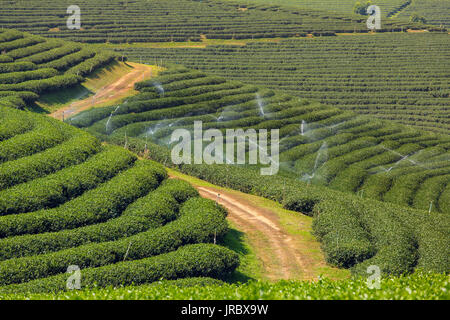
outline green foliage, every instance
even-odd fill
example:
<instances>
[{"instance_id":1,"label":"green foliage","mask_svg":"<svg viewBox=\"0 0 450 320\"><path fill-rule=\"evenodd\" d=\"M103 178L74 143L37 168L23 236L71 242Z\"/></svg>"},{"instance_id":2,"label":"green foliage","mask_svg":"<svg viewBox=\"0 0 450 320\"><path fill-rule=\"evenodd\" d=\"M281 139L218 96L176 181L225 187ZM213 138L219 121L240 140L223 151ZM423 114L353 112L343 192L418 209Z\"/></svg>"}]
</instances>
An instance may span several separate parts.
<instances>
[{"instance_id":1,"label":"green foliage","mask_svg":"<svg viewBox=\"0 0 450 320\"><path fill-rule=\"evenodd\" d=\"M78 133L62 143L58 145L35 154L12 161L10 161L0 164L0 189L3 189L38 178L70 166L80 164L90 156L100 151L100 142L88 134L84 133Z\"/></svg>"},{"instance_id":2,"label":"green foliage","mask_svg":"<svg viewBox=\"0 0 450 320\"><path fill-rule=\"evenodd\" d=\"M70 68L66 73L73 74L83 76L87 75L91 73L97 69L102 67L113 61L113 60L118 58L117 55L111 52L104 52L97 54L93 57L82 62Z\"/></svg>"},{"instance_id":3,"label":"green foliage","mask_svg":"<svg viewBox=\"0 0 450 320\"><path fill-rule=\"evenodd\" d=\"M13 283L20 283L65 272L68 265L73 264L77 265L81 268L96 267L112 264L122 261L126 257L132 260L137 260L174 251L187 244L204 243L211 243L215 237L219 239L224 236L228 229L225 219L225 211L210 200L198 198L192 198L180 207L180 217L176 220L156 229L142 232L135 235L114 241L89 244L52 253L14 259L0 262L0 284L5 285Z\"/></svg>"},{"instance_id":4,"label":"green foliage","mask_svg":"<svg viewBox=\"0 0 450 320\"><path fill-rule=\"evenodd\" d=\"M53 252L73 248L84 245L109 241L114 241L154 229L161 227L167 223L174 220L178 217L179 204L186 202L190 198L199 196L197 191L191 186L185 182L178 180L171 179L163 182L156 190L152 191L147 195L135 201L123 211L119 217L106 221L106 222L78 228L51 233L47 233L6 238L1 240L0 260L4 260Z\"/></svg>"},{"instance_id":5,"label":"green foliage","mask_svg":"<svg viewBox=\"0 0 450 320\"><path fill-rule=\"evenodd\" d=\"M168 175L161 165L147 160L137 160L136 156L120 147L114 146L102 146L98 140L80 130L51 118L6 107L0 107L0 145L2 149L0 168L0 283L4 285L15 285L2 289L27 290L32 287L36 292L47 292L65 288L65 272L69 265L77 264L83 268L83 279L85 287L150 283L162 279L178 279L188 277L225 277L237 268L239 261L238 256L230 250L214 245L203 245L221 240L228 231L225 210L212 201L198 197L198 192L186 182L167 179ZM194 285L195 280L180 283L183 287ZM198 280L200 284L215 284L219 282Z\"/></svg>"},{"instance_id":6,"label":"green foliage","mask_svg":"<svg viewBox=\"0 0 450 320\"><path fill-rule=\"evenodd\" d=\"M294 37L303 37L311 33L320 36L333 35L337 32L367 32L364 19L351 13L354 0L344 6L348 9L343 10L335 2L325 3L314 1L304 1L297 7L268 4L242 6L242 2L205 0L201 1L180 0L176 2L152 0L141 0L125 3L119 0L100 0L93 3L88 0L80 0L78 4L81 8L86 7L91 8L83 13L82 30L75 33L66 27L66 17L60 14L67 6L65 0L33 0L33 12L43 18L37 22L34 15L30 15L25 6L20 3L4 4L0 11L4 18L3 23L6 27L38 31L41 35L80 42L98 43L171 42L200 42L204 36L208 39L248 39ZM383 8L395 9L399 7L398 0L383 0ZM406 23L392 18L391 21L385 21L389 28ZM101 9L109 13L108 19L100 19L96 12ZM339 12L331 12L337 8Z\"/></svg>"},{"instance_id":7,"label":"green foliage","mask_svg":"<svg viewBox=\"0 0 450 320\"><path fill-rule=\"evenodd\" d=\"M57 75L59 73L54 69L50 68L42 69L24 72L19 72L3 74L0 74L0 84L15 84L26 81L31 80L36 80L48 78L52 77Z\"/></svg>"},{"instance_id":8,"label":"green foliage","mask_svg":"<svg viewBox=\"0 0 450 320\"><path fill-rule=\"evenodd\" d=\"M1 55L0 56L0 63L6 63L13 62L14 60L13 58L8 55L4 54L3 54Z\"/></svg>"},{"instance_id":9,"label":"green foliage","mask_svg":"<svg viewBox=\"0 0 450 320\"><path fill-rule=\"evenodd\" d=\"M322 247L329 262L341 267L351 267L354 274L365 274L368 265L378 265L384 274L401 274L410 272L418 268L436 272L446 272L450 269L449 252L450 245L448 235L449 226L446 214L435 214L431 216L425 212L363 198L300 182L290 178L278 176L262 177L258 171L242 167L218 165L184 165L178 166L183 172L222 186L261 196L283 203L286 208L315 216L314 231L322 243ZM149 155L154 159L170 165L170 153L166 148L148 143ZM140 152L144 149L145 140L128 138L130 148ZM120 144L124 142L116 137L112 141Z\"/></svg>"},{"instance_id":10,"label":"green foliage","mask_svg":"<svg viewBox=\"0 0 450 320\"><path fill-rule=\"evenodd\" d=\"M23 38L23 33L18 31L19 30L7 30L0 33L0 43L2 43L19 39Z\"/></svg>"},{"instance_id":11,"label":"green foliage","mask_svg":"<svg viewBox=\"0 0 450 320\"><path fill-rule=\"evenodd\" d=\"M47 232L52 232L79 227L91 224L103 222L117 216L131 203L151 190L155 189L166 176L163 168L155 164L142 161L138 161L132 168L122 172L107 182L101 185L97 188L86 192L81 196L69 201L58 207L51 209L37 211L32 214L23 214L6 216L0 217L0 238L26 234L33 234Z\"/></svg>"},{"instance_id":12,"label":"green foliage","mask_svg":"<svg viewBox=\"0 0 450 320\"><path fill-rule=\"evenodd\" d=\"M372 3L371 1L367 1L365 5L360 3L361 2L356 2L354 8L354 13L361 15L367 15L367 9Z\"/></svg>"},{"instance_id":13,"label":"green foliage","mask_svg":"<svg viewBox=\"0 0 450 320\"><path fill-rule=\"evenodd\" d=\"M169 68L170 72L164 72L157 78L136 84L136 88L145 91L119 106L91 109L70 119L72 124L82 127L102 138L124 144L123 137L136 137L149 142L156 142L162 147L169 147L171 132L181 128L192 131L194 121L203 121L203 129L212 128L219 129L224 133L228 128L280 129L280 151L281 173L318 185L328 186L336 190L362 194L378 199L409 206L414 206L414 199L427 192L418 186L420 181L442 177L448 174L448 165L436 157L448 157L448 137L417 132L405 127L367 117L355 117L354 113L297 99L292 96L269 90L256 91L257 87L242 86L235 89L224 89L239 84L234 81L217 83L217 77L208 77L197 71L190 71L183 68ZM314 204L304 197L283 199L289 207L312 213ZM429 200L437 202L446 181L443 177L442 182L436 186L438 192ZM170 163L170 158L162 159L159 146L151 155L156 160ZM446 212L445 201L443 206L435 206L436 211ZM427 157L428 150L434 150L433 158Z\"/></svg>"},{"instance_id":14,"label":"green foliage","mask_svg":"<svg viewBox=\"0 0 450 320\"><path fill-rule=\"evenodd\" d=\"M343 109L369 115L373 118L391 120L418 128L448 134L450 129L447 119L448 99L448 85L445 80L447 72L442 68L448 64L446 55L450 43L446 34L420 33L393 33L389 31L405 31L409 28L404 24L397 26L389 26L391 19L383 19L383 30L377 30L377 34L369 37L359 36L318 37L306 40L286 39L276 43L268 42L250 42L243 46L219 45L210 45L205 48L140 48L136 46L118 47L116 51L129 57L130 61L144 61L148 63L163 61L163 65L174 63L206 72L210 75L221 76L229 80L239 80L245 83L282 90L304 99L310 99ZM424 29L424 25L418 25L413 29ZM385 14L384 7L378 3Z\"/></svg>"},{"instance_id":15,"label":"green foliage","mask_svg":"<svg viewBox=\"0 0 450 320\"><path fill-rule=\"evenodd\" d=\"M419 22L425 24L427 23L427 21L424 17L417 14L418 13L413 13L410 17L409 21L412 22L416 23Z\"/></svg>"},{"instance_id":16,"label":"green foliage","mask_svg":"<svg viewBox=\"0 0 450 320\"><path fill-rule=\"evenodd\" d=\"M110 179L121 171L126 169L131 166L137 158L133 155L118 147L107 147L101 152L93 156L84 163L61 170L56 173L42 178L36 179L28 183L17 185L9 189L0 191L0 215L14 214L35 211L42 209L55 207L79 196L83 193Z\"/></svg>"},{"instance_id":17,"label":"green foliage","mask_svg":"<svg viewBox=\"0 0 450 320\"><path fill-rule=\"evenodd\" d=\"M6 140L0 142L0 164L5 162L14 160L34 154L55 146L66 140L70 137L72 130L62 131L63 125L48 118L48 117L38 115L34 120L35 122L34 129Z\"/></svg>"},{"instance_id":18,"label":"green foliage","mask_svg":"<svg viewBox=\"0 0 450 320\"><path fill-rule=\"evenodd\" d=\"M230 273L238 266L239 262L237 254L230 250L216 245L208 244L196 244L182 247L176 251L160 255L139 260L123 262L97 268L91 268L83 269L82 274L82 286L85 288L128 285L138 285L155 282L164 279L170 280L180 278L197 277L201 276L208 277L222 277L226 276ZM0 288L0 294L7 294L55 292L66 290L67 275L62 274L55 276L36 280L21 284L10 285Z\"/></svg>"},{"instance_id":19,"label":"green foliage","mask_svg":"<svg viewBox=\"0 0 450 320\"><path fill-rule=\"evenodd\" d=\"M107 64L118 57L115 53L110 52L94 50L89 46L58 40L48 40L44 38L13 30L8 30L2 33L4 41L0 43L0 99L0 105L15 108L24 108L26 103L36 101L40 94L71 87L83 81L83 77L88 75L98 68Z\"/></svg>"},{"instance_id":20,"label":"green foliage","mask_svg":"<svg viewBox=\"0 0 450 320\"><path fill-rule=\"evenodd\" d=\"M23 58L33 55L41 53L48 50L54 49L63 45L63 42L58 40L49 40L38 44L12 50L8 52L8 56L12 58L13 60L17 60Z\"/></svg>"},{"instance_id":21,"label":"green foliage","mask_svg":"<svg viewBox=\"0 0 450 320\"><path fill-rule=\"evenodd\" d=\"M15 62L13 63L2 63L0 66L0 74L5 73L19 72L22 71L32 70L36 68L36 65L31 62Z\"/></svg>"},{"instance_id":22,"label":"green foliage","mask_svg":"<svg viewBox=\"0 0 450 320\"><path fill-rule=\"evenodd\" d=\"M316 282L302 281L280 281L275 283L263 282L249 282L241 285L237 284L210 283L211 280L191 279L172 281L160 281L151 285L99 288L66 292L60 292L56 294L37 294L22 292L3 293L0 297L4 300L16 299L73 300L186 300L194 299L203 300L351 300L449 300L449 283L448 276L444 274L434 274L419 272L411 275L398 277L386 277L381 279L380 290L368 288L366 278L351 279L336 281L323 278Z\"/></svg>"},{"instance_id":23,"label":"green foliage","mask_svg":"<svg viewBox=\"0 0 450 320\"><path fill-rule=\"evenodd\" d=\"M53 90L60 90L71 87L82 82L83 78L79 76L68 74L70 75L61 75L55 76L51 78L46 79L32 80L25 81L17 84L0 84L0 90L5 91L31 91L38 94L47 92Z\"/></svg>"},{"instance_id":24,"label":"green foliage","mask_svg":"<svg viewBox=\"0 0 450 320\"><path fill-rule=\"evenodd\" d=\"M26 37L7 42L4 42L0 43L0 51L3 52L8 52L11 50L33 45L44 42L45 40L44 38L35 36L29 36L31 37Z\"/></svg>"}]
</instances>

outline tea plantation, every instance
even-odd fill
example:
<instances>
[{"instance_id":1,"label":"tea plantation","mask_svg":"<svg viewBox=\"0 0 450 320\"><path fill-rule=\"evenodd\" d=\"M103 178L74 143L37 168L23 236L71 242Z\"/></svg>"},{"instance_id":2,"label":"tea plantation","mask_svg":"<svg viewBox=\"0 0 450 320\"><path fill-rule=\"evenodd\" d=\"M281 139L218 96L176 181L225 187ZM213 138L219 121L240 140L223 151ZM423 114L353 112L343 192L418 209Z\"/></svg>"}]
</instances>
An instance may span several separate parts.
<instances>
[{"instance_id":1,"label":"tea plantation","mask_svg":"<svg viewBox=\"0 0 450 320\"><path fill-rule=\"evenodd\" d=\"M310 33L329 35L348 32L367 32L366 17L358 15L353 15L351 10L343 13L332 13L321 8L313 8L300 9L281 6L262 5L243 6L235 2L212 0L180 0L176 1L156 0L138 0L134 1L106 0L93 1L85 0L77 1L82 17L80 30L72 30L67 28L66 22L70 15L66 9L75 3L67 0L53 0L11 1L1 0L0 5L0 23L3 27L19 29L48 37L92 43L111 43L200 41L205 38L210 39L244 39L306 36ZM384 22L381 32L398 31L408 28L437 30L441 28L395 19L391 19Z\"/></svg>"},{"instance_id":2,"label":"tea plantation","mask_svg":"<svg viewBox=\"0 0 450 320\"><path fill-rule=\"evenodd\" d=\"M368 34L365 16L353 14L354 1L252 0L241 2L222 0L188 0L78 1L82 14L82 29L68 30L66 23L70 1L0 1L0 211L0 299L424 299L449 299L450 243L450 206L449 45L443 0L383 0L383 29ZM321 250L315 252L331 266L350 270L353 278L336 281L321 278L299 282L291 281L234 283L243 252L223 246L230 235L226 210L214 201L200 197L199 192L187 182L169 178L165 166L220 186L277 201L296 218L303 213L313 227L298 231L292 222L289 227L321 242ZM193 132L195 121L201 121L203 129L213 129L225 135L228 129L279 130L279 173L269 177L260 174L261 165L235 164L236 156L215 164L174 164L171 156L172 134L177 128ZM134 85L137 95L96 105L62 121L29 111L46 92L61 93L83 82L87 76L121 58L158 65L158 76ZM380 267L382 291L367 288L368 266ZM132 71L114 82L108 93L132 88ZM69 281L79 269L82 274L82 290L68 291ZM414 10L424 14L432 25L408 21ZM249 142L246 157L258 149ZM221 45L205 46L211 38ZM299 253L308 259L310 247ZM268 134L269 144L278 139ZM211 142L202 140L202 148Z\"/></svg>"},{"instance_id":3,"label":"tea plantation","mask_svg":"<svg viewBox=\"0 0 450 320\"><path fill-rule=\"evenodd\" d=\"M201 48L141 48L135 47L117 48L117 52L128 56L130 60L138 61L176 63L224 77L274 89L280 89L303 98L310 98L333 106L382 119L392 120L421 129L448 134L450 133L450 111L449 104L450 84L449 80L450 38L448 34L387 34L329 37L318 37L310 39L285 40L278 43L251 42L244 46L234 46L224 45Z\"/></svg>"},{"instance_id":4,"label":"tea plantation","mask_svg":"<svg viewBox=\"0 0 450 320\"><path fill-rule=\"evenodd\" d=\"M6 107L0 108L0 292L51 292L66 289L67 270L70 265L77 265L83 271L83 287L151 283L162 278L169 279L204 276L213 277L222 277L230 273L238 266L239 260L235 253L212 243L221 239L227 231L226 212L213 201L200 198L196 190L185 182L167 179L167 174L161 165L147 160L138 160L136 156L120 147L103 145L96 139L83 131L47 117Z\"/></svg>"},{"instance_id":5,"label":"tea plantation","mask_svg":"<svg viewBox=\"0 0 450 320\"><path fill-rule=\"evenodd\" d=\"M445 0L375 0L372 4L379 6L383 17L390 18L397 18L407 20L415 13L425 18L427 23L439 26L442 25L449 26L449 17L448 13L450 8L450 2ZM238 2L245 3L246 6L250 7L256 4L261 5L267 5L289 7L300 9L318 10L346 14L353 12L356 2L364 4L369 1L341 0L247 0ZM228 0L231 2L237 2L234 0Z\"/></svg>"},{"instance_id":6,"label":"tea plantation","mask_svg":"<svg viewBox=\"0 0 450 320\"><path fill-rule=\"evenodd\" d=\"M365 274L368 265L379 265L383 273L398 275L420 269L437 272L449 271L449 181L449 137L432 134L425 134L397 125L310 102L287 94L210 76L181 67L173 67L156 78L136 84L141 93L119 106L93 109L79 114L70 120L73 125L84 128L101 138L145 154L166 165L172 165L168 141L173 130L181 128L192 130L193 120L203 120L203 128L218 128L223 131L230 128L279 128L282 174L274 176L262 176L254 167L237 165L182 165L176 166L186 173L223 186L268 198L283 203L286 208L314 216L314 233L319 239L329 263L352 270L356 274Z\"/></svg>"},{"instance_id":7,"label":"tea plantation","mask_svg":"<svg viewBox=\"0 0 450 320\"><path fill-rule=\"evenodd\" d=\"M385 121L357 115L351 112L297 98L285 93L210 76L203 73L182 68L173 68L160 77L136 84L141 93L121 105L95 109L81 113L70 120L73 125L87 128L91 132L102 137L138 137L166 145L170 142L171 133L178 128L193 129L193 121L203 120L203 129L218 128L224 132L228 128L280 128L280 169L287 175L308 183L325 186L341 191L362 194L366 197L425 210L436 212L449 212L450 140L448 136L422 132Z\"/></svg>"},{"instance_id":8,"label":"tea plantation","mask_svg":"<svg viewBox=\"0 0 450 320\"><path fill-rule=\"evenodd\" d=\"M0 294L1 300L18 299L50 299L63 300L67 299L100 300L189 300L193 299L198 300L392 300L446 300L450 298L448 293L450 284L446 275L417 273L412 275L398 277L389 277L381 280L380 290L367 288L367 280L363 279L334 281L326 279L321 279L315 282L281 281L276 283L258 282L250 282L242 285L222 283L205 279L194 279L186 281L163 281L148 285L119 288L100 288L86 291L62 292L55 294L38 294L26 295L22 293Z\"/></svg>"},{"instance_id":9,"label":"tea plantation","mask_svg":"<svg viewBox=\"0 0 450 320\"><path fill-rule=\"evenodd\" d=\"M59 40L48 40L42 37L29 34L12 29L8 30L4 29L0 33L0 104L16 108L23 108L39 98L39 95L47 92L61 90L71 87L83 81L85 76L97 69L107 64L116 58L115 53L104 51L96 51L88 46Z\"/></svg>"}]
</instances>

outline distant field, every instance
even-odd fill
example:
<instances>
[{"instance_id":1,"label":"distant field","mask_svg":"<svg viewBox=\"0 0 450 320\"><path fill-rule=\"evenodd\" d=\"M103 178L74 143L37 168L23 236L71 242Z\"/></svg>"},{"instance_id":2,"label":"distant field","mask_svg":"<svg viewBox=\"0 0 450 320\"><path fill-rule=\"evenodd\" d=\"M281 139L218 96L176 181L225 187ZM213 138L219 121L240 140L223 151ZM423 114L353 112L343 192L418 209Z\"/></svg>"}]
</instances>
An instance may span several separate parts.
<instances>
[{"instance_id":1,"label":"distant field","mask_svg":"<svg viewBox=\"0 0 450 320\"><path fill-rule=\"evenodd\" d=\"M383 119L387 119L418 128L450 134L450 81L448 76L450 72L450 37L445 34L380 34L376 35L343 36L337 37L317 37L313 39L286 40L278 43L249 43L245 46L209 46L205 48L145 48L133 47L116 49L121 54L125 53L131 60L152 63L163 61L181 64L214 74L256 85L283 90L303 98L311 98L330 105Z\"/></svg>"},{"instance_id":2,"label":"distant field","mask_svg":"<svg viewBox=\"0 0 450 320\"><path fill-rule=\"evenodd\" d=\"M449 16L450 8L450 0L373 0L372 4L379 6L383 16L392 17L396 17L407 20L414 12L425 17L428 23L436 25L444 24L447 28L450 24ZM257 4L272 5L279 5L300 8L307 8L313 10L321 10L345 14L352 14L355 3L359 0L248 0L244 1L239 1L239 3ZM359 3L366 3L366 0L360 0ZM236 0L228 0L231 2L236 2Z\"/></svg>"},{"instance_id":3,"label":"distant field","mask_svg":"<svg viewBox=\"0 0 450 320\"><path fill-rule=\"evenodd\" d=\"M352 14L354 6L358 0L246 0L242 1L230 0L226 1L244 3L251 7L252 4L261 4L277 6L281 5L282 6L300 8L314 10L320 10L345 14ZM382 11L382 15L388 15L392 13L404 3L408 0L377 0L372 2L372 3L379 6ZM362 0L361 3L364 3L368 1Z\"/></svg>"},{"instance_id":4,"label":"distant field","mask_svg":"<svg viewBox=\"0 0 450 320\"><path fill-rule=\"evenodd\" d=\"M215 0L205 0L201 1L187 0L168 1L164 0L138 0L134 1L104 0L93 1L89 0L81 0L76 3L81 8L81 30L69 30L65 24L69 16L66 12L68 6L73 4L73 1L65 0L50 1L34 0L26 2L15 2L0 0L0 23L3 27L14 28L40 35L84 42L95 43L169 42L200 41L205 38L212 39L245 39L305 36L309 33L329 35L338 32L367 32L366 17L352 14L351 10L339 13L319 11L323 8L312 8L301 9L285 7L273 7L265 4L243 8L237 3ZM393 30L399 31L405 27L424 28L422 24L413 24L406 21L390 20L383 23L381 33Z\"/></svg>"},{"instance_id":5,"label":"distant field","mask_svg":"<svg viewBox=\"0 0 450 320\"><path fill-rule=\"evenodd\" d=\"M399 13L398 18L408 18L412 13L417 13L423 16L427 21L427 23L437 25L443 25L446 27L450 26L450 0L413 0L411 5L407 7Z\"/></svg>"}]
</instances>

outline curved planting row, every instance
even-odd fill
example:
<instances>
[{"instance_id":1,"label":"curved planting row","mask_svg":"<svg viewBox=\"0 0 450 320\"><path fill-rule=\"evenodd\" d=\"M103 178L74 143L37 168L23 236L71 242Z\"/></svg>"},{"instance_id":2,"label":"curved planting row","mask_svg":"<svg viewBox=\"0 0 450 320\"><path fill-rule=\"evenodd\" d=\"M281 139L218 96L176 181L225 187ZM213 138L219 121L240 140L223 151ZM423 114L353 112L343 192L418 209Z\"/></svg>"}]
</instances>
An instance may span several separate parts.
<instances>
[{"instance_id":1,"label":"curved planting row","mask_svg":"<svg viewBox=\"0 0 450 320\"><path fill-rule=\"evenodd\" d=\"M107 147L81 164L69 167L47 176L33 180L27 183L20 184L5 190L0 191L0 211L2 215L15 214L25 212L36 211L43 208L61 205L69 200L77 197L88 190L97 187L99 184L108 180L119 172L131 166L136 159L133 155L125 153L119 147Z\"/></svg>"},{"instance_id":2,"label":"curved planting row","mask_svg":"<svg viewBox=\"0 0 450 320\"><path fill-rule=\"evenodd\" d=\"M0 128L0 142L8 139L15 136L15 135L22 134L33 129L34 127L34 122L30 118L25 115L18 115L15 111L10 109L11 108L0 107L0 121L1 119Z\"/></svg>"},{"instance_id":3,"label":"curved planting row","mask_svg":"<svg viewBox=\"0 0 450 320\"><path fill-rule=\"evenodd\" d=\"M93 268L120 262L127 258L131 260L137 260L174 251L183 246L190 244L213 242L215 234L219 240L227 231L227 225L224 212L217 207L215 203L209 200L194 197L181 206L178 219L163 226L117 240L83 245L47 254L43 254L0 262L0 285L24 282L65 272L69 265L77 265L81 268Z\"/></svg>"},{"instance_id":4,"label":"curved planting row","mask_svg":"<svg viewBox=\"0 0 450 320\"><path fill-rule=\"evenodd\" d=\"M447 34L419 34L415 33L385 34L377 34L372 37L317 37L308 41L298 40L285 40L278 43L262 42L251 42L243 46L216 45L203 48L118 48L116 52L126 55L131 61L138 61L172 63L182 64L208 73L247 83L277 89L281 89L299 97L318 100L323 103L386 120L391 120L418 128L448 134L450 129L448 101L450 92L450 84L448 79L449 39Z\"/></svg>"},{"instance_id":5,"label":"curved planting row","mask_svg":"<svg viewBox=\"0 0 450 320\"><path fill-rule=\"evenodd\" d=\"M450 265L448 258L450 245L448 234L450 227L447 213L431 212L407 208L394 204L369 199L363 194L353 195L313 185L285 176L261 176L259 171L248 167L217 165L182 165L177 167L187 174L195 176L215 184L268 198L282 203L285 208L314 216L313 230L320 240L328 262L339 267L351 268L353 272L365 276L370 265L377 265L384 274L401 274L420 269L437 272L448 272ZM150 150L149 157L170 165L170 150L139 138L128 138L127 142L129 147L136 151ZM116 143L124 144L124 137L114 136L111 140ZM444 191L440 198L444 198L448 193Z\"/></svg>"},{"instance_id":6,"label":"curved planting row","mask_svg":"<svg viewBox=\"0 0 450 320\"><path fill-rule=\"evenodd\" d=\"M55 146L66 140L77 131L71 129L67 130L62 130L62 128L66 126L58 122L53 121L47 117L39 115L34 118L34 128L31 130L0 142L0 164L9 161L15 160L22 157L29 156Z\"/></svg>"},{"instance_id":7,"label":"curved planting row","mask_svg":"<svg viewBox=\"0 0 450 320\"><path fill-rule=\"evenodd\" d=\"M82 287L87 288L129 285L138 285L150 283L165 279L171 280L176 279L196 277L210 277L219 278L224 276L235 270L239 263L238 256L233 252L223 247L210 244L198 244L194 245L187 245L182 247L176 251L133 261L119 262L114 264L96 268L87 268L82 271ZM34 280L26 283L9 285L4 287L0 287L0 293L29 293L58 292L66 289L68 276L63 274L46 278Z\"/></svg>"},{"instance_id":8,"label":"curved planting row","mask_svg":"<svg viewBox=\"0 0 450 320\"><path fill-rule=\"evenodd\" d=\"M100 142L91 136L82 132L78 133L60 144L35 154L27 156L11 161L5 162L0 164L0 190L41 177L73 165L80 164L92 155L100 151Z\"/></svg>"},{"instance_id":9,"label":"curved planting row","mask_svg":"<svg viewBox=\"0 0 450 320\"><path fill-rule=\"evenodd\" d=\"M44 69L22 72L11 73L5 74L0 74L0 84L13 84L23 82L30 80L43 79L49 78L57 75L59 73L55 69L49 68L44 68Z\"/></svg>"},{"instance_id":10,"label":"curved planting row","mask_svg":"<svg viewBox=\"0 0 450 320\"><path fill-rule=\"evenodd\" d=\"M180 128L193 129L193 121L201 119L205 128L216 128L223 131L232 128L280 128L282 154L280 160L281 175L269 177L260 176L258 168L220 165L182 165L176 166L184 172L223 186L266 197L283 203L286 208L314 216L314 231L321 241L328 262L338 266L352 269L354 273L366 275L367 267L377 265L384 274L399 274L411 272L418 268L446 273L450 268L448 258L450 245L448 235L448 173L449 141L447 137L429 133L425 134L403 126L362 116L356 117L351 113L313 103L276 92L258 91L250 100L222 105L222 98L200 103L171 106L168 94L179 99L186 93L203 91L209 77L195 78L197 73L178 67L138 86L144 92L118 107L87 111L74 118L73 122L118 144L127 146L165 164L171 165L171 156L167 141L174 129ZM211 77L211 88L217 85L216 77ZM343 193L316 184L347 192ZM413 206L424 210L411 209L406 206ZM370 199L370 197L387 201L383 202ZM147 110L158 105L158 110ZM107 124L114 125L107 131ZM165 93L164 87L172 88ZM388 203L400 203L405 206ZM233 100L233 96L225 98Z\"/></svg>"},{"instance_id":11,"label":"curved planting row","mask_svg":"<svg viewBox=\"0 0 450 320\"><path fill-rule=\"evenodd\" d=\"M354 113L308 101L285 94L251 86L245 86L233 81L226 81L178 66L153 79L135 84L141 93L118 106L92 109L81 113L70 120L73 125L86 128L90 132L105 137L138 137L167 147L173 130L183 128L192 131L194 121L202 121L204 129L218 129L225 133L227 129L280 129L280 161L281 173L296 177L304 182L327 186L337 190L355 193L381 200L417 207L416 198L420 199L420 208L425 210L425 203L435 203L430 210L441 212L450 210L445 201L438 205L440 195L448 183L449 157L449 138L442 135L414 131L407 127L362 116L355 117ZM430 187L439 192L433 194L428 192L419 185L430 180Z\"/></svg>"},{"instance_id":12,"label":"curved planting row","mask_svg":"<svg viewBox=\"0 0 450 320\"><path fill-rule=\"evenodd\" d=\"M146 231L160 227L167 223L176 219L178 215L179 204L184 202L189 198L198 196L197 191L184 182L177 180L166 180L156 189L145 196L135 201L124 210L119 217L111 219L106 222L58 232L19 236L1 239L0 259L1 261L19 257L30 256L45 253L54 252L75 247L82 245L116 240L137 234Z\"/></svg>"},{"instance_id":13,"label":"curved planting row","mask_svg":"<svg viewBox=\"0 0 450 320\"><path fill-rule=\"evenodd\" d=\"M17 129L17 135L13 135L13 122L4 127L9 137L0 143L16 141L25 134L39 142L40 132L35 130L48 123L53 129L53 136L64 133L66 139L55 145L48 145L39 150L21 153L0 165L0 174L4 182L0 190L0 291L5 292L9 290L45 291L64 290L69 275L65 273L70 265L81 267L83 287L149 283L163 278L172 279L202 276L223 277L234 270L239 263L237 255L228 249L210 243L220 240L228 230L225 210L212 201L200 198L197 191L186 182L169 179L163 167L152 161L138 160L136 156L120 147L104 145L82 131L52 119L17 110L5 108L0 110L0 120L9 116L31 122L31 127L27 132ZM8 178L21 171L25 174L11 183ZM17 125L20 129L23 125L19 120Z\"/></svg>"},{"instance_id":14,"label":"curved planting row","mask_svg":"<svg viewBox=\"0 0 450 320\"><path fill-rule=\"evenodd\" d=\"M310 33L319 36L332 36L338 33L368 32L365 17L353 14L353 3L345 10L338 13L330 13L330 6L336 7L335 3L325 6L315 3L313 8L308 2L296 8L268 4L246 5L225 1L209 0L199 1L180 0L176 3L153 0L140 0L126 3L116 0L111 1L103 0L94 2L86 0L80 0L77 4L85 17L82 22L82 29L75 32L67 28L66 22L68 17L61 14L67 10L67 3L62 0L52 1L32 0L33 15L23 3L5 3L0 10L3 19L2 23L7 27L12 27L42 35L90 43L176 42L193 41L200 42L203 36L209 39L245 39L295 37L305 37ZM390 19L386 19L378 32L400 31L407 28L426 28L432 31L443 29L420 24ZM100 10L107 13L107 18L100 18L96 13ZM382 8L388 7L392 11L392 4L387 5L384 0Z\"/></svg>"},{"instance_id":15,"label":"curved planting row","mask_svg":"<svg viewBox=\"0 0 450 320\"><path fill-rule=\"evenodd\" d=\"M23 108L27 106L24 101L31 102L35 100L42 94L55 90L71 87L83 81L83 76L89 75L96 69L109 63L118 56L112 52L97 52L89 47L59 40L48 40L44 38L12 30L3 32L4 37L0 44L0 50L2 54L0 60L0 105Z\"/></svg>"}]
</instances>

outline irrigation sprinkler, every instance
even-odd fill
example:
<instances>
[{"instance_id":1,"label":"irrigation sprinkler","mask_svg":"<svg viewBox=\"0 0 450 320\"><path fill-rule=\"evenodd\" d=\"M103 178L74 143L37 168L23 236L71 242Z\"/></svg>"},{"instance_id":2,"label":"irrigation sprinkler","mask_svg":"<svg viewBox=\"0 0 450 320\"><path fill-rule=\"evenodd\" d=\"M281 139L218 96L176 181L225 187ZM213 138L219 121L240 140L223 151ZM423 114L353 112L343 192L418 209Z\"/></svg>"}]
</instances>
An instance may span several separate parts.
<instances>
[{"instance_id":1,"label":"irrigation sprinkler","mask_svg":"<svg viewBox=\"0 0 450 320\"><path fill-rule=\"evenodd\" d=\"M132 242L130 241L129 245L125 254L124 257L123 261L125 261L129 253L130 247L131 249Z\"/></svg>"},{"instance_id":2,"label":"irrigation sprinkler","mask_svg":"<svg viewBox=\"0 0 450 320\"><path fill-rule=\"evenodd\" d=\"M146 134L146 141L144 149L144 154L148 153L147 152L148 144L148 131Z\"/></svg>"}]
</instances>

